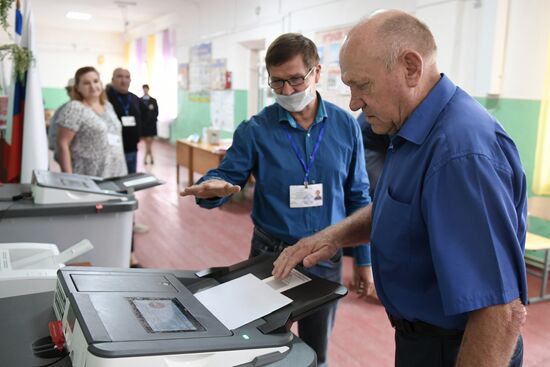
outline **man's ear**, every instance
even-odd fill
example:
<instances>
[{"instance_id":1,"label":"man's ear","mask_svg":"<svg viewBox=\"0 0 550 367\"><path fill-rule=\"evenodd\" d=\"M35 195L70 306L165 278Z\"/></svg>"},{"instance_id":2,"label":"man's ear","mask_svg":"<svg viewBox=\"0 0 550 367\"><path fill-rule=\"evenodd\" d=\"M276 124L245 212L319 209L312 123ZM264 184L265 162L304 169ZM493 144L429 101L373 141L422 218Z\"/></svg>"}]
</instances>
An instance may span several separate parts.
<instances>
[{"instance_id":1,"label":"man's ear","mask_svg":"<svg viewBox=\"0 0 550 367\"><path fill-rule=\"evenodd\" d=\"M321 64L319 64L316 66L315 75L316 73L315 78L315 82L316 84L319 83L320 78L321 74Z\"/></svg>"},{"instance_id":2,"label":"man's ear","mask_svg":"<svg viewBox=\"0 0 550 367\"><path fill-rule=\"evenodd\" d=\"M421 55L416 51L409 49L404 49L400 56L400 62L404 68L406 82L409 87L415 87L418 85L423 73L423 60Z\"/></svg>"}]
</instances>

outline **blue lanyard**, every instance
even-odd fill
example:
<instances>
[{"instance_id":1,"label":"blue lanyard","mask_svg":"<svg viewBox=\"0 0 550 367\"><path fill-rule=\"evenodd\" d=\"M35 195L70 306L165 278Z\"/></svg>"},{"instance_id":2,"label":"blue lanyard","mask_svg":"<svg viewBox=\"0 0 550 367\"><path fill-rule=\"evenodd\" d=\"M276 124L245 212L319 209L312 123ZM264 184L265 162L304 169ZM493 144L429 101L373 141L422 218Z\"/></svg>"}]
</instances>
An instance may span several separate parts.
<instances>
[{"instance_id":1,"label":"blue lanyard","mask_svg":"<svg viewBox=\"0 0 550 367\"><path fill-rule=\"evenodd\" d=\"M289 129L287 125L286 130L287 136L299 160L303 167L305 172L304 185L307 189L308 186L310 170L313 164L319 147L324 135L324 131L326 126L324 123L321 129L311 157L311 159L308 165L306 165L305 161L300 152L294 140L291 135L291 134Z\"/></svg>"},{"instance_id":2,"label":"blue lanyard","mask_svg":"<svg viewBox=\"0 0 550 367\"><path fill-rule=\"evenodd\" d=\"M117 98L121 105L124 111L124 116L129 116L130 102L130 96L128 93L126 96L126 102L124 103L120 94L117 93Z\"/></svg>"}]
</instances>

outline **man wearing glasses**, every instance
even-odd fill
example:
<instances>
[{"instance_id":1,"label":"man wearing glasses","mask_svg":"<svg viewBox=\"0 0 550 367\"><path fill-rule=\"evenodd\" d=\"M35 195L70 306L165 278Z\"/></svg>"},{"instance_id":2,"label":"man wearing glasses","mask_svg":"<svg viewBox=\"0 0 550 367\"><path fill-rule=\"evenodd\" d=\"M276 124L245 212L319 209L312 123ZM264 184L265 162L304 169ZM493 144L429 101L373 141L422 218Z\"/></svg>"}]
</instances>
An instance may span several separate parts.
<instances>
[{"instance_id":1,"label":"man wearing glasses","mask_svg":"<svg viewBox=\"0 0 550 367\"><path fill-rule=\"evenodd\" d=\"M323 100L315 88L320 78L319 56L314 42L299 34L290 33L279 36L270 46L265 58L269 79L269 86L274 90L276 102L240 125L235 132L232 145L218 168L210 171L194 185L183 190L181 196L194 195L200 207L209 208L220 206L244 186L250 174L254 175L256 182L253 204L252 219L255 225L250 256L255 256L265 253L277 254L300 239L318 232L329 225L339 222L356 210L369 205L368 185L360 127L352 116L338 107ZM327 366L327 345L334 321L336 309L336 304L298 321L299 336L317 352L318 366ZM359 289L371 289L370 248L363 246L354 251L358 265ZM341 282L341 253L311 269L312 273L329 280Z\"/></svg>"}]
</instances>

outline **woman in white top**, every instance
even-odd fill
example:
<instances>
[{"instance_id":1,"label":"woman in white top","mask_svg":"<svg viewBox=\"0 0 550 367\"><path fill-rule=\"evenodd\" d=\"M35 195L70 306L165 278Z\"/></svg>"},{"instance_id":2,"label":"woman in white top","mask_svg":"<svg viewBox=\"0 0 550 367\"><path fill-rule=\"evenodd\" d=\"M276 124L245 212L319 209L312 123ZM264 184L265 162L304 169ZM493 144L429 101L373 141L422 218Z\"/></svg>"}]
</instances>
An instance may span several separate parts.
<instances>
[{"instance_id":1,"label":"woman in white top","mask_svg":"<svg viewBox=\"0 0 550 367\"><path fill-rule=\"evenodd\" d=\"M57 138L57 152L62 172L102 177L113 177L126 175L127 171L122 144L121 131L121 125L111 105L107 100L103 86L100 80L99 74L95 68L87 66L79 69L75 72L74 100L68 103L59 116Z\"/></svg>"}]
</instances>

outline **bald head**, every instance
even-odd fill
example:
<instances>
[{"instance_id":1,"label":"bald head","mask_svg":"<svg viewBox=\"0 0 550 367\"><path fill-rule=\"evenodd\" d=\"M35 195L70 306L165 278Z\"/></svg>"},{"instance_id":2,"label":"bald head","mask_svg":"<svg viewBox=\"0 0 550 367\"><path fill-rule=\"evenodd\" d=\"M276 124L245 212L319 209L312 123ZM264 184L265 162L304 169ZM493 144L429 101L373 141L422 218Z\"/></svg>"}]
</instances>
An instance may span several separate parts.
<instances>
[{"instance_id":1,"label":"bald head","mask_svg":"<svg viewBox=\"0 0 550 367\"><path fill-rule=\"evenodd\" d=\"M393 134L399 130L413 111L427 95L440 78L435 61L436 47L433 37L427 26L414 17L401 11L390 10L377 12L363 20L350 31L341 49L340 56L340 65L343 83L351 88L350 109L355 110L362 109L370 122L374 132L380 134Z\"/></svg>"},{"instance_id":2,"label":"bald head","mask_svg":"<svg viewBox=\"0 0 550 367\"><path fill-rule=\"evenodd\" d=\"M436 53L437 49L433 35L427 26L422 22L413 16L399 10L384 10L375 12L357 24L349 33L342 50L344 53L347 46L354 46L351 48L365 48L369 50L368 54L382 59L388 70L392 69L402 51L407 49L416 51L421 55L426 66L434 65L436 60Z\"/></svg>"},{"instance_id":3,"label":"bald head","mask_svg":"<svg viewBox=\"0 0 550 367\"><path fill-rule=\"evenodd\" d=\"M130 73L127 69L121 68L116 68L113 72L113 74L111 82L111 86L118 92L124 94L128 93L129 86L131 81Z\"/></svg>"}]
</instances>

